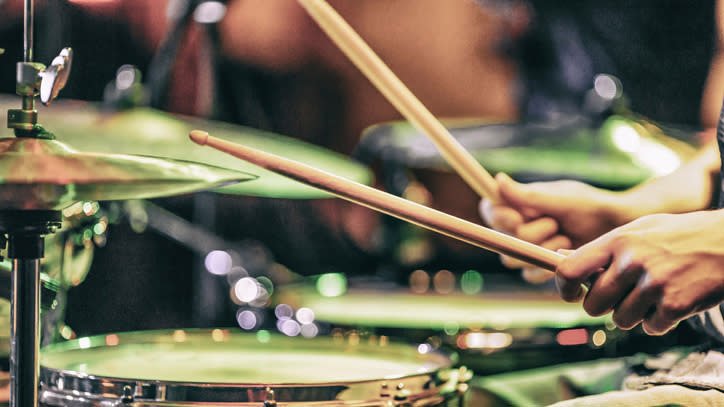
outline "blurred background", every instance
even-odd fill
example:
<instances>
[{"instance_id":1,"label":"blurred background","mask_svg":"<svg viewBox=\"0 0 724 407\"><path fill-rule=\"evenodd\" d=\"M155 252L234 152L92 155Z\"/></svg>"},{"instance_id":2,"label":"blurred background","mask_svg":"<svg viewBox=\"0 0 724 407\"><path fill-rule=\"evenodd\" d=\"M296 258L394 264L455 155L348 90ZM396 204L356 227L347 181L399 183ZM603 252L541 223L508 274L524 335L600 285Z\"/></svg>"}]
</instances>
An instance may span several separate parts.
<instances>
[{"instance_id":1,"label":"blurred background","mask_svg":"<svg viewBox=\"0 0 724 407\"><path fill-rule=\"evenodd\" d=\"M548 364L577 345L581 358L632 352L648 346L646 340L609 346L619 335L607 321L587 318L575 309L570 323L555 322L560 305L551 301L551 284L532 285L499 264L498 256L445 238L280 179L264 175L229 193L205 192L145 201L81 203L65 210L68 225L51 241L46 262L50 274L63 281L59 335L65 338L122 331L230 326L249 331L314 336L346 329L383 334L488 353L518 337L545 343L533 364ZM708 107L721 101L721 90L711 74L716 58L715 1L627 1L421 0L329 0L413 92L491 172L504 171L520 181L577 179L611 189L623 189L673 170L696 150L719 113ZM432 144L409 124L341 53L294 0L36 0L34 59L48 64L62 47L73 47L74 61L68 84L54 105L39 108L40 121L61 140L80 150L142 154L200 160L257 174L253 168L196 156L183 145L164 144L163 134L177 131L183 141L191 127L250 142L362 182L478 223L478 198L445 164ZM22 60L22 0L0 0L0 86L3 107L15 107L15 63ZM520 359L506 359L489 370L524 367ZM508 337L481 336L491 324ZM529 333L538 327L546 331L546 340ZM534 316L524 320L513 308ZM492 305L507 300L504 311Z\"/></svg>"}]
</instances>

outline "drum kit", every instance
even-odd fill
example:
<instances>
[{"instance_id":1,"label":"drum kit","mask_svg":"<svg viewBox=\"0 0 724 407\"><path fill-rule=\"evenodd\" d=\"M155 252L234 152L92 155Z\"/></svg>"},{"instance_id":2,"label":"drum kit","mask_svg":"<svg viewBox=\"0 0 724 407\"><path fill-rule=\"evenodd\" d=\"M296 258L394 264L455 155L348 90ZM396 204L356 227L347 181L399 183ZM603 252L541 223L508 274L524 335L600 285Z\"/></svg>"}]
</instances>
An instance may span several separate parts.
<instances>
[{"instance_id":1,"label":"drum kit","mask_svg":"<svg viewBox=\"0 0 724 407\"><path fill-rule=\"evenodd\" d=\"M275 301L317 311L317 319L329 323L329 335L300 339L261 330L253 334L227 328L116 333L56 341L62 317L56 298L58 288L80 284L89 265L88 239L101 236L108 220L92 219L93 233L63 260L56 253L73 249L53 235L70 220L95 215L92 202L155 198L211 190L222 193L281 198L325 198L329 194L187 140L188 131L201 127L230 141L288 157L366 185L373 180L368 168L323 149L284 137L239 126L171 115L142 107L108 114L88 102L61 101L48 108L35 107L36 97L49 106L64 86L72 61L72 51L64 48L48 67L32 61L32 2L26 1L25 61L18 63L17 97L0 97L0 106L8 112L8 126L15 134L0 139L0 235L6 254L0 273L8 283L9 335L0 345L9 348L9 406L180 406L203 405L264 406L461 406L471 375L458 358L472 351L488 356L503 348L522 350L555 343L601 348L616 335L606 319L589 319L579 310L544 296L521 297L509 292L488 298L431 296L407 293L351 292L341 297L326 297L305 287L284 287ZM401 140L386 133L366 136L382 152L401 152L401 144L423 148L424 143L409 140L380 147L384 140ZM407 166L422 168L438 162L434 154L409 149L415 159L393 158ZM526 319L526 307L547 307L549 319L543 323ZM651 175L631 161L625 182L632 183ZM40 269L47 250L51 267L61 267L62 274ZM407 327L419 334L393 335L383 329ZM417 347L390 341L391 337L423 343ZM607 179L623 179L619 174L601 171ZM500 134L501 128L483 127L487 131ZM148 152L162 152L162 157L149 157Z\"/></svg>"}]
</instances>

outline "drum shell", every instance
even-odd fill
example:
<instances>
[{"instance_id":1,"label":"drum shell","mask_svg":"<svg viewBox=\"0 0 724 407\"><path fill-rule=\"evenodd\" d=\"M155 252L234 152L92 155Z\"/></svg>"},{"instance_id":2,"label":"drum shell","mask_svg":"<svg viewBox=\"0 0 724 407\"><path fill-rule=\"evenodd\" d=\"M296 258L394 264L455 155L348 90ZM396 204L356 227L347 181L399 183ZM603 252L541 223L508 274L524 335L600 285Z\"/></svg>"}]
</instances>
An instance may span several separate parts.
<instances>
[{"instance_id":1,"label":"drum shell","mask_svg":"<svg viewBox=\"0 0 724 407\"><path fill-rule=\"evenodd\" d=\"M451 369L452 362L444 355L437 353L422 356L421 365L427 366L425 372L410 372L394 378L367 378L363 380L315 381L313 377L300 383L262 381L258 383L195 381L191 372L187 381L145 378L139 379L92 374L92 360L88 373L58 367L58 362L53 360L53 355L67 359L82 358L83 350L73 346L78 343L71 343L70 347L56 346L44 349L44 355L50 354L51 368L45 366L46 356L41 363L41 405L51 407L81 407L130 404L136 406L216 406L261 406L273 399L277 406L325 405L346 406L459 406L462 402L462 395L467 388L468 373L463 369ZM249 339L252 334L231 334L226 330L189 330L183 331L157 331L108 335L119 343L134 346L146 343L168 350L173 340L181 335L201 351L202 357L205 349L214 352L211 347L224 347L225 351L239 345L238 350L259 347ZM317 338L311 339L279 337L272 335L271 350L277 349L282 355L290 344L296 346L294 352L304 351L312 354L308 363L324 365L324 355L348 355L352 353L366 355L377 352L376 357L391 358L397 355L404 360L408 360L411 347L392 345L384 349L372 344L344 344L332 338ZM269 353L269 364L283 366L283 360L275 360L275 353ZM183 356L187 351L185 344L177 350ZM102 353L113 350L91 345ZM90 338L98 345L104 337ZM64 351L76 352L69 355L61 355ZM184 376L173 373L173 379ZM109 357L111 365L118 362ZM214 366L223 372L224 366ZM213 355L205 359L215 360Z\"/></svg>"}]
</instances>

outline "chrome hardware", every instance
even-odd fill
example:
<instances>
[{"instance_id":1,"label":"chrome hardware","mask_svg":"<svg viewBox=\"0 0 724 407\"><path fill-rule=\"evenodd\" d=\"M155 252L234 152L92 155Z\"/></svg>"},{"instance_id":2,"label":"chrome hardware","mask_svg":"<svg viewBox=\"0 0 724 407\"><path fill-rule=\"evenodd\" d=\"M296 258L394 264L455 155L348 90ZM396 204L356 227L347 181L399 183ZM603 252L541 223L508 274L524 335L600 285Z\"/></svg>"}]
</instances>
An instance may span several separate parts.
<instances>
[{"instance_id":1,"label":"chrome hardware","mask_svg":"<svg viewBox=\"0 0 724 407\"><path fill-rule=\"evenodd\" d=\"M121 397L121 401L122 403L127 404L133 402L134 396L134 391L132 387L129 385L125 385L127 386L124 386L122 391L123 393Z\"/></svg>"},{"instance_id":2,"label":"chrome hardware","mask_svg":"<svg viewBox=\"0 0 724 407\"><path fill-rule=\"evenodd\" d=\"M47 106L57 97L59 93L66 85L71 69L73 52L71 48L67 47L62 49L58 56L55 57L48 68L39 73L40 79L40 90L39 94L41 102Z\"/></svg>"},{"instance_id":3,"label":"chrome hardware","mask_svg":"<svg viewBox=\"0 0 724 407\"><path fill-rule=\"evenodd\" d=\"M264 402L263 407L276 407L277 403L274 399L274 392L275 391L268 387L266 389L266 399Z\"/></svg>"}]
</instances>

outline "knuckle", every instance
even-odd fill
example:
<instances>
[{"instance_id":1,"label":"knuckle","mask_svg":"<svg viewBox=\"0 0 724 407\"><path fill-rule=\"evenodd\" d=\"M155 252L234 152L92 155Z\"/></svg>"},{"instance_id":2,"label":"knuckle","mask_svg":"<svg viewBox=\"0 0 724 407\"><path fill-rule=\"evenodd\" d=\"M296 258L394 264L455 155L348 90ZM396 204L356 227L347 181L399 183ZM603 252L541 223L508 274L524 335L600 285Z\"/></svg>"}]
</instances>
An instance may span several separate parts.
<instances>
[{"instance_id":1,"label":"knuckle","mask_svg":"<svg viewBox=\"0 0 724 407\"><path fill-rule=\"evenodd\" d=\"M559 264L557 268L556 272L561 278L566 279L570 279L575 277L575 270L568 258L564 258Z\"/></svg>"},{"instance_id":2,"label":"knuckle","mask_svg":"<svg viewBox=\"0 0 724 407\"><path fill-rule=\"evenodd\" d=\"M584 310L591 316L598 316L606 314L610 309L602 303L595 301L589 297L584 301L583 306Z\"/></svg>"},{"instance_id":3,"label":"knuckle","mask_svg":"<svg viewBox=\"0 0 724 407\"><path fill-rule=\"evenodd\" d=\"M666 299L657 306L657 311L665 321L674 321L678 320L682 318L688 314L693 307L689 304L683 301Z\"/></svg>"},{"instance_id":4,"label":"knuckle","mask_svg":"<svg viewBox=\"0 0 724 407\"><path fill-rule=\"evenodd\" d=\"M629 330L635 327L640 321L634 321L630 318L627 317L624 313L615 311L612 316L612 320L617 327L624 330Z\"/></svg>"},{"instance_id":5,"label":"knuckle","mask_svg":"<svg viewBox=\"0 0 724 407\"><path fill-rule=\"evenodd\" d=\"M659 297L667 283L667 280L665 279L647 272L641 277L639 284L642 294L646 296Z\"/></svg>"},{"instance_id":6,"label":"knuckle","mask_svg":"<svg viewBox=\"0 0 724 407\"><path fill-rule=\"evenodd\" d=\"M640 242L640 238L638 234L631 232L622 232L617 234L612 238L611 243L612 247L618 250L631 250Z\"/></svg>"}]
</instances>

